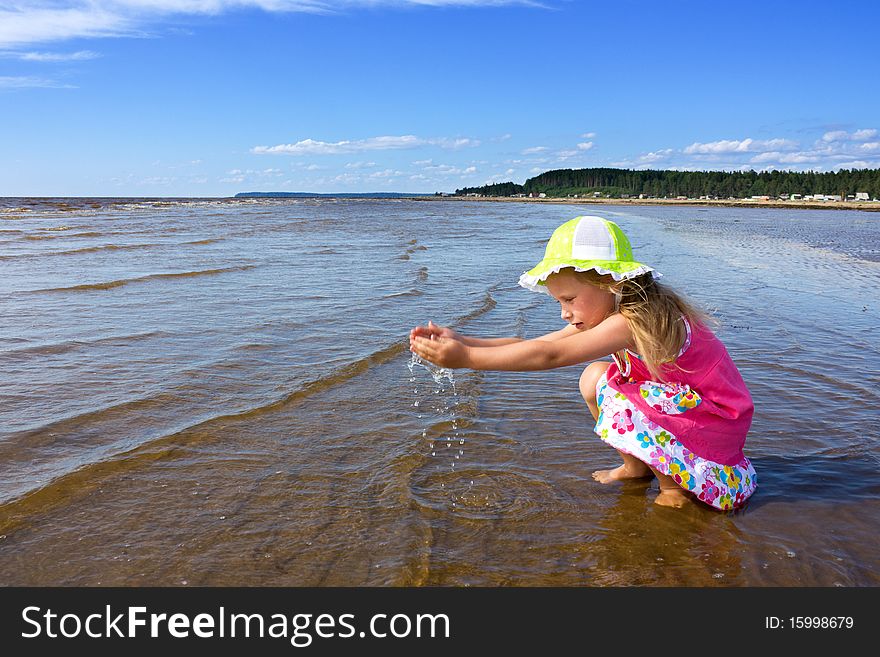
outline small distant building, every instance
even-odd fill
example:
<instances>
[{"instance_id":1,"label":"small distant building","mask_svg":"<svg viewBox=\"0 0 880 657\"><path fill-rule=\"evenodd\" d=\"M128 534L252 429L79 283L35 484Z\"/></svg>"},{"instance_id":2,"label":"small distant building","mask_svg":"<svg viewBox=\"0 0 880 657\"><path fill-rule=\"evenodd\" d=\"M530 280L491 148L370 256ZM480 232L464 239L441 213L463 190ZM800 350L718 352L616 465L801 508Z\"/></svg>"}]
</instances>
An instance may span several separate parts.
<instances>
[{"instance_id":1,"label":"small distant building","mask_svg":"<svg viewBox=\"0 0 880 657\"><path fill-rule=\"evenodd\" d=\"M869 194L867 193L859 192L855 194L855 196L854 200L858 202L859 201L869 201L870 199Z\"/></svg>"},{"instance_id":2,"label":"small distant building","mask_svg":"<svg viewBox=\"0 0 880 657\"><path fill-rule=\"evenodd\" d=\"M766 195L757 195L755 196L751 196L751 200L760 201L769 201L770 197Z\"/></svg>"},{"instance_id":3,"label":"small distant building","mask_svg":"<svg viewBox=\"0 0 880 657\"><path fill-rule=\"evenodd\" d=\"M842 200L842 196L840 195L826 195L825 198L826 201L836 201L838 202Z\"/></svg>"},{"instance_id":4,"label":"small distant building","mask_svg":"<svg viewBox=\"0 0 880 657\"><path fill-rule=\"evenodd\" d=\"M538 196L538 198L546 198L546 193L540 193Z\"/></svg>"},{"instance_id":5,"label":"small distant building","mask_svg":"<svg viewBox=\"0 0 880 657\"><path fill-rule=\"evenodd\" d=\"M803 198L801 194L791 194L790 196L790 200L794 201L801 200Z\"/></svg>"},{"instance_id":6,"label":"small distant building","mask_svg":"<svg viewBox=\"0 0 880 657\"><path fill-rule=\"evenodd\" d=\"M597 192L599 191L595 192L594 191L593 196L594 198L598 198L601 196L601 192Z\"/></svg>"}]
</instances>

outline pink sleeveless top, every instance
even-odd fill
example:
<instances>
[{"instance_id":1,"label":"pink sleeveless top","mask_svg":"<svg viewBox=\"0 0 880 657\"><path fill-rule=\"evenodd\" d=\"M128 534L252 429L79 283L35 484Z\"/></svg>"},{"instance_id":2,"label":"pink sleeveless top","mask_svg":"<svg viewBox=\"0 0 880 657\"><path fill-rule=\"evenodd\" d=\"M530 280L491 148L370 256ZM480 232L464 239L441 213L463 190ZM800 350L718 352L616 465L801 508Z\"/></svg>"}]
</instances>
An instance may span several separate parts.
<instances>
[{"instance_id":1,"label":"pink sleeveless top","mask_svg":"<svg viewBox=\"0 0 880 657\"><path fill-rule=\"evenodd\" d=\"M615 354L613 363L606 372L609 387L623 394L649 419L670 433L681 443L699 457L724 465L737 465L744 459L743 447L752 419L754 408L750 394L738 370L721 341L707 328L700 324L691 325L684 319L688 332L688 339L675 362L661 367L664 381L655 383L645 364L633 352L631 359L627 353L622 360ZM669 398L675 393L687 397L690 401L684 405L650 403L657 399L646 391L657 383L670 390Z\"/></svg>"}]
</instances>

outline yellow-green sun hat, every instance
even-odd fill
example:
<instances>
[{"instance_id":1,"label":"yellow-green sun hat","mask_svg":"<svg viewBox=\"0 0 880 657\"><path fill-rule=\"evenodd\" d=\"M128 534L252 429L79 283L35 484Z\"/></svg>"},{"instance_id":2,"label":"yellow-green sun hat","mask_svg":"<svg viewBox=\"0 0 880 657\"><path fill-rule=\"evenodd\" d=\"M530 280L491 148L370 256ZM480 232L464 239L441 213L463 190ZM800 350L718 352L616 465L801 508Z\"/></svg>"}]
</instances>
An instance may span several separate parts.
<instances>
[{"instance_id":1,"label":"yellow-green sun hat","mask_svg":"<svg viewBox=\"0 0 880 657\"><path fill-rule=\"evenodd\" d=\"M601 274L609 274L617 281L629 279L650 272L656 280L663 275L651 267L634 260L629 240L616 223L596 216L579 216L563 224L556 229L548 242L543 259L535 267L521 275L518 284L530 290L548 293L545 281L551 275L565 268L572 268L578 271L594 270Z\"/></svg>"}]
</instances>

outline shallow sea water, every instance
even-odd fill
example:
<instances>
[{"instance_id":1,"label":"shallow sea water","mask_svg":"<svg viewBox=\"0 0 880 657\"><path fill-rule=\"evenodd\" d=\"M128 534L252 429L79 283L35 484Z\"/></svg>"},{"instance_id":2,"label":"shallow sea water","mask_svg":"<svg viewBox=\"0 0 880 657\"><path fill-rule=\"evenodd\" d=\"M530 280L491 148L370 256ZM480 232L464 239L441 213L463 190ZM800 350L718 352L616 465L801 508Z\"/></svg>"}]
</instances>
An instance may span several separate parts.
<instances>
[{"instance_id":1,"label":"shallow sea water","mask_svg":"<svg viewBox=\"0 0 880 657\"><path fill-rule=\"evenodd\" d=\"M880 584L880 563L874 546L880 521L880 374L880 215L863 212L730 208L575 206L447 201L251 199L245 200L3 199L0 208L0 583L11 585L403 585L872 586ZM603 486L590 479L591 471L615 464L615 454L592 433L592 421L577 389L580 367L533 373L456 372L449 378L413 362L406 343L410 327L431 319L471 334L537 336L562 326L555 302L517 287L518 275L537 261L554 226L579 214L597 214L618 222L631 238L636 255L665 273L664 281L710 310L756 401L756 415L745 447L759 474L759 488L745 510L725 515L695 504L678 511L655 506L656 482Z\"/></svg>"}]
</instances>

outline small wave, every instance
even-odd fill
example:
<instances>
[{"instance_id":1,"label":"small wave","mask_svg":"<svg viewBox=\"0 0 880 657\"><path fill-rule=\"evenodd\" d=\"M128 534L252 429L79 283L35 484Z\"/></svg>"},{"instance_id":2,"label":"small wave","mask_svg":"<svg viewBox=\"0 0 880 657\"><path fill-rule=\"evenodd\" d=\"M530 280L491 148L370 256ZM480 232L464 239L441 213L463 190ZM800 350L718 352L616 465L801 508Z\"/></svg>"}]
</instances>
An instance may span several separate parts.
<instances>
[{"instance_id":1,"label":"small wave","mask_svg":"<svg viewBox=\"0 0 880 657\"><path fill-rule=\"evenodd\" d=\"M420 296L424 293L422 291L415 289L411 289L411 290L389 294L382 297L382 299L386 299L404 297Z\"/></svg>"},{"instance_id":2,"label":"small wave","mask_svg":"<svg viewBox=\"0 0 880 657\"><path fill-rule=\"evenodd\" d=\"M72 255L105 251L128 250L157 247L161 245L151 243L149 244L137 244L123 245L111 244L67 250L56 251L24 254L13 256L0 256L1 259L22 258L29 258L60 255Z\"/></svg>"},{"instance_id":3,"label":"small wave","mask_svg":"<svg viewBox=\"0 0 880 657\"><path fill-rule=\"evenodd\" d=\"M192 241L184 242L183 241L182 245L205 245L223 241L224 238L210 238L206 239Z\"/></svg>"},{"instance_id":4,"label":"small wave","mask_svg":"<svg viewBox=\"0 0 880 657\"><path fill-rule=\"evenodd\" d=\"M88 232L69 234L64 232L48 234L30 235L25 236L24 239L33 241L60 238L89 237L98 237L105 234L101 232L90 231Z\"/></svg>"},{"instance_id":5,"label":"small wave","mask_svg":"<svg viewBox=\"0 0 880 657\"><path fill-rule=\"evenodd\" d=\"M251 418L282 409L358 376L373 367L390 361L406 351L406 343L401 341L383 348L312 381L275 401L246 410L214 416L181 429L160 435L126 451L108 454L99 461L83 464L75 469L39 483L33 488L14 497L0 501L0 533L7 533L37 513L41 513L75 495L87 494L103 477L136 468L141 464L153 462L186 445L196 444L213 435L207 428L215 424ZM19 433L15 438L25 443L35 443L41 436L69 433L70 427L81 427L122 413L143 412L159 405L167 406L169 394L128 401L106 408L91 411Z\"/></svg>"},{"instance_id":6,"label":"small wave","mask_svg":"<svg viewBox=\"0 0 880 657\"><path fill-rule=\"evenodd\" d=\"M185 278L214 275L238 271L243 271L254 268L254 264L242 266L182 272L153 274L145 276L99 283L87 284L65 287L33 290L29 292L37 293L76 292L106 290L134 283L145 282L153 280Z\"/></svg>"},{"instance_id":7,"label":"small wave","mask_svg":"<svg viewBox=\"0 0 880 657\"><path fill-rule=\"evenodd\" d=\"M0 351L0 359L11 357L38 355L61 354L80 349L103 345L124 346L136 341L166 336L167 333L160 331L152 331L138 334L112 336L90 340L70 340L62 342L36 345L3 351Z\"/></svg>"},{"instance_id":8,"label":"small wave","mask_svg":"<svg viewBox=\"0 0 880 657\"><path fill-rule=\"evenodd\" d=\"M497 304L490 291L487 291L480 306L471 312L458 318L455 322L456 325L462 324L477 318L495 308Z\"/></svg>"}]
</instances>

